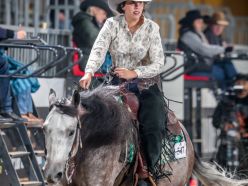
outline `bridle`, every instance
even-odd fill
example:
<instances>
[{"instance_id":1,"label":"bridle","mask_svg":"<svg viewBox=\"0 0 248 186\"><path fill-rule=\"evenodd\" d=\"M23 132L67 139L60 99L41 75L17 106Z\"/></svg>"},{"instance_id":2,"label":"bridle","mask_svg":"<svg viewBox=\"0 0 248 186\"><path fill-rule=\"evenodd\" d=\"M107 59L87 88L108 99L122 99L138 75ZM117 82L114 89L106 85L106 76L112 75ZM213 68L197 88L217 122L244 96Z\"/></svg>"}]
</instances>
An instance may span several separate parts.
<instances>
[{"instance_id":1,"label":"bridle","mask_svg":"<svg viewBox=\"0 0 248 186\"><path fill-rule=\"evenodd\" d=\"M66 180L69 185L72 181L72 178L75 172L77 165L77 155L79 151L79 149L82 149L81 132L81 123L79 117L77 117L78 123L77 121L77 125L76 132L73 144L69 153L68 158L65 165L65 169L64 171Z\"/></svg>"}]
</instances>

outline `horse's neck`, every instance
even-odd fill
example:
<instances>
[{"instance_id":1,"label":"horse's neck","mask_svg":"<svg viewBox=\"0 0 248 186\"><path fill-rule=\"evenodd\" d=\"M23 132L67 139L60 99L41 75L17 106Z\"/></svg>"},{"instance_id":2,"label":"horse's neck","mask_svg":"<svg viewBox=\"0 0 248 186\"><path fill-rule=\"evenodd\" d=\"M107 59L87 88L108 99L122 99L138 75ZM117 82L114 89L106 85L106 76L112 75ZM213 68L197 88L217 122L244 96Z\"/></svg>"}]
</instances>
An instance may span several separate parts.
<instances>
[{"instance_id":1,"label":"horse's neck","mask_svg":"<svg viewBox=\"0 0 248 186\"><path fill-rule=\"evenodd\" d=\"M109 185L109 186L113 185L115 180L119 173L122 169L124 165L119 160L121 152L121 145L116 146L110 145L106 146L103 146L99 148L90 150L86 153L82 154L84 155L83 161L81 161L78 175L82 175L80 177L76 177L74 178L76 183L81 183L78 185L83 186L96 186Z\"/></svg>"}]
</instances>

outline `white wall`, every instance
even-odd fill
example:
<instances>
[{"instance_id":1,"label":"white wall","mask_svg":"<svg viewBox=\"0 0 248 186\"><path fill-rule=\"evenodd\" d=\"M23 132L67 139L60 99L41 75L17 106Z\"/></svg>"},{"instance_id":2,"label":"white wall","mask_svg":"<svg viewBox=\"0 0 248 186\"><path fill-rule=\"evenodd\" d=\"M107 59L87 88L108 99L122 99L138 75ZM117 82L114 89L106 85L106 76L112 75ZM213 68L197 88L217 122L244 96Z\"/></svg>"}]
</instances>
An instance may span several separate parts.
<instances>
[{"instance_id":1,"label":"white wall","mask_svg":"<svg viewBox=\"0 0 248 186\"><path fill-rule=\"evenodd\" d=\"M41 85L39 89L36 93L32 94L33 99L36 106L37 107L49 107L48 99L49 93L51 88L55 90L57 97L60 98L65 96L65 79L63 78L53 78L49 79L45 78L40 78L38 79L40 84Z\"/></svg>"}]
</instances>

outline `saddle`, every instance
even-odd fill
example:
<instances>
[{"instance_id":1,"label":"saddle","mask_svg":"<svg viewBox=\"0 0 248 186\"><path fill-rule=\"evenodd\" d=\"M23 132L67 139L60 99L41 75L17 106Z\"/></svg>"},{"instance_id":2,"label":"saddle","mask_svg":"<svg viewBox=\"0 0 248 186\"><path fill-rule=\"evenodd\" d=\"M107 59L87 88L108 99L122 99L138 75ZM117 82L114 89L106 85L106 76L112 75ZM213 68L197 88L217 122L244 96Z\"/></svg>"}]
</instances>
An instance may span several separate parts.
<instances>
[{"instance_id":1,"label":"saddle","mask_svg":"<svg viewBox=\"0 0 248 186\"><path fill-rule=\"evenodd\" d=\"M121 88L120 91L122 99L123 102L129 111L132 119L136 121L138 120L139 101L136 95L133 93L129 91L124 88Z\"/></svg>"},{"instance_id":2,"label":"saddle","mask_svg":"<svg viewBox=\"0 0 248 186\"><path fill-rule=\"evenodd\" d=\"M137 97L134 93L130 92L129 91L125 89L122 89L120 90L121 94L123 103L124 103L130 112L132 119L137 121L138 119L139 101ZM167 117L168 120L167 125L169 131L173 134L178 135L181 133L181 129L179 126L179 122L172 110L168 110Z\"/></svg>"}]
</instances>

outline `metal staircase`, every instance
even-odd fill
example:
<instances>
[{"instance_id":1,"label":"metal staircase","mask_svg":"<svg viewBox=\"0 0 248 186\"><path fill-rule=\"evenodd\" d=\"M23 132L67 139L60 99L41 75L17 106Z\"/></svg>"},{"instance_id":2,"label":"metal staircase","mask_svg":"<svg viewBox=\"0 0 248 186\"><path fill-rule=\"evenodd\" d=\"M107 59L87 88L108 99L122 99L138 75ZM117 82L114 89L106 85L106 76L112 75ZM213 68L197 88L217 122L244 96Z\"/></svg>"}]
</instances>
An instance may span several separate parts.
<instances>
[{"instance_id":1,"label":"metal staircase","mask_svg":"<svg viewBox=\"0 0 248 186\"><path fill-rule=\"evenodd\" d=\"M43 176L40 168L37 162L35 152L32 147L32 145L28 135L27 127L22 123L5 123L1 122L0 125L0 156L2 160L4 169L6 174L9 181L9 185L17 186L36 185L45 185Z\"/></svg>"}]
</instances>

